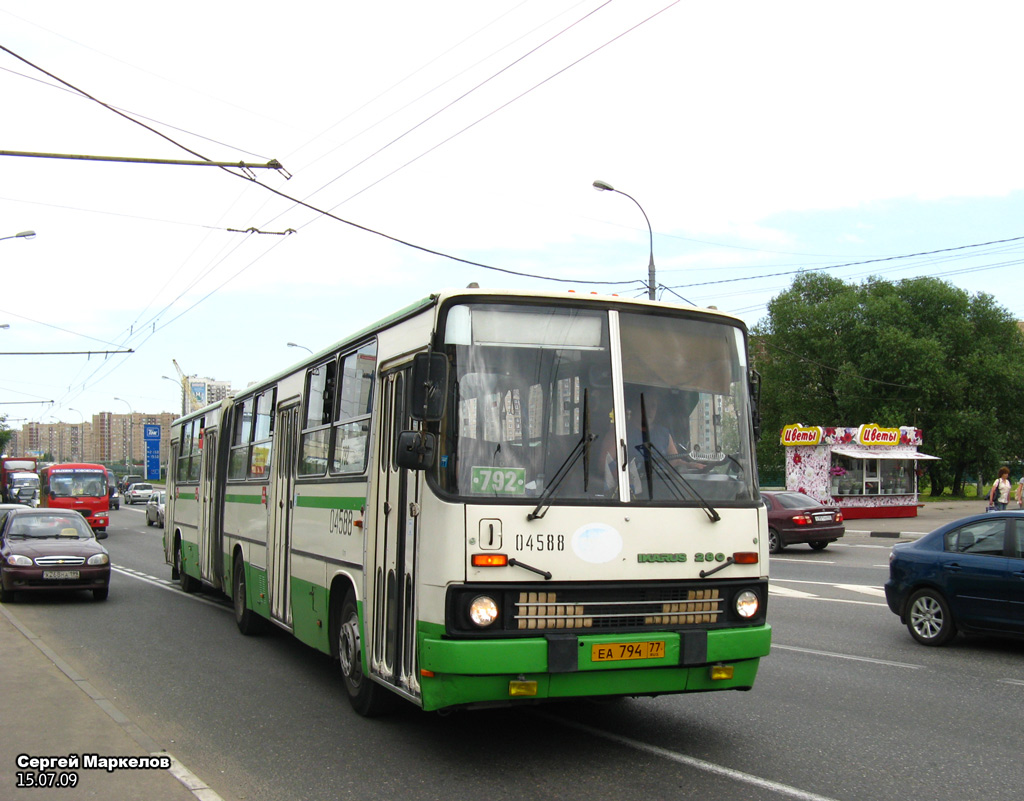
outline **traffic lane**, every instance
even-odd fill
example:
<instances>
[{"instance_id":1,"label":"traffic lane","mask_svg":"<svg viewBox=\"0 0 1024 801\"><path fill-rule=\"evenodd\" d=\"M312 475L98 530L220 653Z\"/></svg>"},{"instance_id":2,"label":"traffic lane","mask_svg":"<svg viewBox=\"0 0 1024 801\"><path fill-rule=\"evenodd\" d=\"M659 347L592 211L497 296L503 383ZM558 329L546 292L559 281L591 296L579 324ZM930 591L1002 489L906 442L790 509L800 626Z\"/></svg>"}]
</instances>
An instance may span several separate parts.
<instances>
[{"instance_id":1,"label":"traffic lane","mask_svg":"<svg viewBox=\"0 0 1024 801\"><path fill-rule=\"evenodd\" d=\"M1021 670L1024 642L991 639L959 640L951 650L917 647L889 610L860 603L786 598L774 600L768 613L773 626L773 651L762 664L757 684L747 705L717 704L698 696L677 700L691 709L706 706L709 721L726 714L725 729L740 731L745 720L754 737L772 740L771 747L749 751L751 738L736 737L739 767L764 762L759 774L836 798L881 798L899 794L914 798L1017 798L1024 775L1018 744L1006 733L1019 731L1024 677ZM665 713L651 716L658 729L675 726L669 705Z\"/></svg>"},{"instance_id":2,"label":"traffic lane","mask_svg":"<svg viewBox=\"0 0 1024 801\"><path fill-rule=\"evenodd\" d=\"M114 566L122 566L153 575L170 576L170 567L165 564L163 554L163 528L146 526L144 508L130 508L112 512L110 524L107 531L108 537L102 542L110 554L111 562Z\"/></svg>"},{"instance_id":3,"label":"traffic lane","mask_svg":"<svg viewBox=\"0 0 1024 801\"><path fill-rule=\"evenodd\" d=\"M943 672L954 666L965 675L991 682L1024 678L1024 641L982 636L959 636L941 648L922 646L914 640L898 617L888 609L881 585L777 580L770 589L768 616L773 628L773 649L797 648L807 650L827 650L849 660L860 659L910 663Z\"/></svg>"},{"instance_id":4,"label":"traffic lane","mask_svg":"<svg viewBox=\"0 0 1024 801\"><path fill-rule=\"evenodd\" d=\"M228 608L119 574L117 591L106 604L93 607L82 601L58 607L41 599L18 610L27 622L148 734L166 747L225 798L392 798L399 794L416 799L468 794L497 798L570 798L619 799L628 794L673 798L682 788L717 797L778 798L778 789L750 787L747 779L681 765L557 725L533 711L482 711L443 717L408 709L387 719L361 719L350 709L335 665L281 632L250 639L237 634ZM620 701L630 710L628 734L643 742L655 700ZM562 708L571 723L588 704L544 706L545 715ZM727 744L734 734L723 730L715 738ZM100 646L89 637L100 631L105 637Z\"/></svg>"},{"instance_id":5,"label":"traffic lane","mask_svg":"<svg viewBox=\"0 0 1024 801\"><path fill-rule=\"evenodd\" d=\"M1018 716L997 719L994 731L965 726L952 699L969 707L984 701L989 682L977 678L978 689L960 690L957 663L942 659L938 672L954 672L938 700L912 692L920 672L843 658L851 650L835 633L841 631L857 642L906 636L891 612L892 627L879 629L879 615L865 615L865 606L801 599L779 599L771 609L778 647L765 662L754 692L553 705L533 712L472 712L443 718L411 710L388 719L367 722L351 713L335 670L329 661L280 632L259 639L239 636L226 609L149 584L135 591L129 584L115 596L138 607L135 624L119 629L115 621L101 621L116 643L130 642L142 623L160 634L156 640L136 634L136 647L97 655L84 644L72 647L91 616L77 616L93 608L86 599L61 616L68 630L35 624L49 636L60 637L110 685L107 694L197 773L226 797L325 797L344 794L387 798L409 785L413 799L457 791L522 796L611 798L634 792L678 797L681 786L720 797L775 798L787 795L779 787L751 785L748 775L842 799L928 786L918 797L968 797L976 772L967 770L953 786L964 792L949 795L944 771L926 779L904 776L908 763L939 764L929 745L934 729L962 729L970 744L940 742L940 762L953 752L996 766L985 791L995 799L1002 780L1019 778L991 738ZM725 777L606 739L610 734L741 772L745 775ZM792 632L810 630L806 637L819 653L792 650ZM1003 683L995 692L1004 711L1013 707L1004 694L1015 686ZM571 728L585 723L594 730L560 729L552 715ZM156 606L142 613L147 593ZM933 711L930 717L919 718L920 706ZM142 581L117 575L117 583Z\"/></svg>"},{"instance_id":6,"label":"traffic lane","mask_svg":"<svg viewBox=\"0 0 1024 801\"><path fill-rule=\"evenodd\" d=\"M833 577L837 580L853 582L872 582L875 575L882 584L888 576L888 559L893 544L899 540L864 538L853 538L848 542L830 545L826 550L816 552L802 546L787 547L782 553L770 557L769 572L772 579L814 579L822 577Z\"/></svg>"},{"instance_id":7,"label":"traffic lane","mask_svg":"<svg viewBox=\"0 0 1024 801\"><path fill-rule=\"evenodd\" d=\"M870 665L836 668L837 658L778 649L764 664L757 688L753 693L644 699L606 704L565 704L546 707L536 713L476 712L445 718L409 712L384 721L364 721L350 712L333 669L320 657L282 634L252 640L238 635L229 620L224 628L215 617L195 622L210 625L222 636L255 648L251 658L265 663L258 676L237 698L222 686L211 698L196 696L203 689L177 684L185 692L164 702L182 721L194 721L203 733L202 747L189 761L203 765L203 752L212 748L208 775L190 765L200 776L233 775L241 794L292 791L310 780L308 798L339 790L331 771L346 770L343 786L361 786L360 771L335 764L336 749L305 751L310 734L326 738L361 763L364 757L380 765L377 748L398 754L399 765L383 760L393 777L379 787L382 797L410 782L424 785L415 768L432 765L458 780L457 787L504 797L492 781L512 780L503 769L486 779L464 776L450 749L489 767L495 753L538 769L542 775L531 786L516 778L517 797L529 797L530 788L574 798L570 786L585 789L589 797L602 797L601 789L628 790L606 774L630 775L634 788L637 755L623 763L603 745L597 763L590 756L593 743L582 752L565 746L566 734L539 737L536 728L550 729L553 715L574 726L583 721L597 732L623 732L639 743L652 743L677 753L701 758L790 786L834 791L834 798L848 798L842 788L851 787L871 798L880 778L870 771L861 779L839 771L835 782L819 787L821 762L807 763L808 750L840 754L857 766L880 757L862 746L878 741L877 715L873 711L857 722L862 735L836 725L834 718L853 706L868 710L891 706L886 696L872 702L880 681ZM737 782L644 757L638 761L641 768L713 791ZM276 751L255 751L256 763L234 757L250 747L244 734L255 731L279 741ZM245 696L269 692L287 695L290 708L276 712L273 705L252 711ZM205 740L220 718L233 716L244 735L220 754L216 744L233 742L230 730ZM177 745L196 740L196 726L180 725L167 729ZM821 648L836 622L822 617L821 631L812 638ZM744 797L779 797L778 790L761 788L749 792L745 785ZM288 760L289 769L272 768L279 777L265 776L278 753ZM641 782L648 792L671 793L672 778L653 787ZM190 659L174 667L175 672L189 674L200 668ZM784 616L775 605L776 641L785 630ZM213 658L215 676L230 677L232 670ZM147 691L151 685L145 681L140 687L121 688L122 696ZM209 721L191 711L194 706L217 711ZM770 721L775 728L766 739L759 722ZM597 788L586 781L588 771L602 777ZM911 736L926 742L931 724ZM314 687L311 698L295 690L296 682L304 688ZM559 755L553 763L538 759L538 753ZM440 754L427 747L436 739L444 744ZM808 610L795 609L794 617L806 621ZM389 730L383 741L373 740L383 726ZM428 794L445 788L426 783ZM930 797L944 797L939 783ZM544 723L520 718L538 714ZM356 744L345 734L356 728ZM900 778L892 783L896 789L905 786ZM222 609L213 611L222 618L230 617ZM269 690L260 683L271 675ZM869 679L855 681L866 669ZM454 733L446 721L457 721ZM282 680L288 689L275 689Z\"/></svg>"}]
</instances>

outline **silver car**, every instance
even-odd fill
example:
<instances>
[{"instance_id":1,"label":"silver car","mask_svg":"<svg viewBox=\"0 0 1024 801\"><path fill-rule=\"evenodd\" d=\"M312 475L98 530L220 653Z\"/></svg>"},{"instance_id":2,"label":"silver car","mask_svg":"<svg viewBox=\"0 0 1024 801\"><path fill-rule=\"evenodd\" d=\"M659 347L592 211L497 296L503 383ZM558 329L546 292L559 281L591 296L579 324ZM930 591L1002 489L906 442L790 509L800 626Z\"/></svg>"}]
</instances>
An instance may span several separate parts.
<instances>
[{"instance_id":1,"label":"silver car","mask_svg":"<svg viewBox=\"0 0 1024 801\"><path fill-rule=\"evenodd\" d=\"M148 502L154 491L153 487L150 483L139 482L131 485L129 489L125 492L124 499L127 504L132 505L138 502Z\"/></svg>"},{"instance_id":2,"label":"silver car","mask_svg":"<svg viewBox=\"0 0 1024 801\"><path fill-rule=\"evenodd\" d=\"M165 509L166 491L154 491L147 502L146 513L146 518L147 526L157 525L162 528L165 526Z\"/></svg>"}]
</instances>

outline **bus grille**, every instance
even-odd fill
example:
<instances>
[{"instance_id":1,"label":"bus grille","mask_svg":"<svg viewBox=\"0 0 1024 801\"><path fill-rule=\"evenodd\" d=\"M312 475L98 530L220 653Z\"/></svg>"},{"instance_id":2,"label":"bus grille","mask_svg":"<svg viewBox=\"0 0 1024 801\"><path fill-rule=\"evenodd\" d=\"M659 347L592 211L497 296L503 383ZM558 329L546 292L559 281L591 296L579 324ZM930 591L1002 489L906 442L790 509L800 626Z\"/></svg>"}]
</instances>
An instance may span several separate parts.
<instances>
[{"instance_id":1,"label":"bus grille","mask_svg":"<svg viewBox=\"0 0 1024 801\"><path fill-rule=\"evenodd\" d=\"M85 558L76 556L44 556L33 559L37 566L47 567L54 566L82 566L85 562Z\"/></svg>"},{"instance_id":2,"label":"bus grille","mask_svg":"<svg viewBox=\"0 0 1024 801\"><path fill-rule=\"evenodd\" d=\"M637 597L597 599L584 599L569 592L520 592L513 616L514 625L521 630L614 629L647 626L699 624L717 624L723 610L723 598L718 588L686 589L673 588L646 592L638 591Z\"/></svg>"}]
</instances>

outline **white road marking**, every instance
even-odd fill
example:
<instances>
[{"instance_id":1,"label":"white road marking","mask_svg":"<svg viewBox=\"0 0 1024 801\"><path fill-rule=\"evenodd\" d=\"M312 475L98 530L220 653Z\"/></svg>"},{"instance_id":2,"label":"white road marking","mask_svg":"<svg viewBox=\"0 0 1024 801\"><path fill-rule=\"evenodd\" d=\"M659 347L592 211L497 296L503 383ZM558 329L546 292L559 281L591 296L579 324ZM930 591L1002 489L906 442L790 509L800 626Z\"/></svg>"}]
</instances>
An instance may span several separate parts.
<instances>
[{"instance_id":1,"label":"white road marking","mask_svg":"<svg viewBox=\"0 0 1024 801\"><path fill-rule=\"evenodd\" d=\"M563 718L544 712L534 712L538 716L612 742L708 773L723 777L747 785L765 789L778 794L803 801L835 801L835 799L806 791L794 787L690 756L571 720Z\"/></svg>"},{"instance_id":2,"label":"white road marking","mask_svg":"<svg viewBox=\"0 0 1024 801\"><path fill-rule=\"evenodd\" d=\"M860 600L829 597L805 592L781 585L780 583L793 584L814 585L842 589L853 592L857 592L878 597L884 597L884 588L873 585L842 584L833 582L789 579L780 579L770 578L769 583L769 595L801 599L809 599L830 602L883 607L887 608L887 604Z\"/></svg>"},{"instance_id":3,"label":"white road marking","mask_svg":"<svg viewBox=\"0 0 1024 801\"><path fill-rule=\"evenodd\" d=\"M804 592L794 589L780 586L776 584L769 583L769 595L783 596L793 598L811 599L820 597L812 594Z\"/></svg>"},{"instance_id":4,"label":"white road marking","mask_svg":"<svg viewBox=\"0 0 1024 801\"><path fill-rule=\"evenodd\" d=\"M158 578L134 569L115 566L111 566L112 570L128 577L136 579L195 601L200 602L223 611L232 611L226 604L215 601L200 594L191 594L183 592L173 580Z\"/></svg>"},{"instance_id":5,"label":"white road marking","mask_svg":"<svg viewBox=\"0 0 1024 801\"><path fill-rule=\"evenodd\" d=\"M770 561L781 562L788 562L804 564L808 564L807 560L801 559L772 556ZM820 565L830 565L837 564L833 561L825 561L815 560L809 564Z\"/></svg>"},{"instance_id":6,"label":"white road marking","mask_svg":"<svg viewBox=\"0 0 1024 801\"><path fill-rule=\"evenodd\" d=\"M770 648L775 649L786 650L821 656L832 658L866 662L886 666L910 669L924 669L925 665L918 665L891 661L868 657L824 651L799 647L782 645L773 642Z\"/></svg>"}]
</instances>

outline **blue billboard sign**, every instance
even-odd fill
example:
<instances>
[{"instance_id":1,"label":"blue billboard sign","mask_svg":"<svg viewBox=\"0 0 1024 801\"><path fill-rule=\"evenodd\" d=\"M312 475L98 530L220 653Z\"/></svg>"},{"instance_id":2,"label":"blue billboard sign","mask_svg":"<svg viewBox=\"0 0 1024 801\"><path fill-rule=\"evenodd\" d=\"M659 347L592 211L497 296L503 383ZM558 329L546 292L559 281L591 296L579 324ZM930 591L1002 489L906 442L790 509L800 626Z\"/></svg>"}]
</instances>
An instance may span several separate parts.
<instances>
[{"instance_id":1,"label":"blue billboard sign","mask_svg":"<svg viewBox=\"0 0 1024 801\"><path fill-rule=\"evenodd\" d=\"M146 451L146 457L145 476L148 481L160 480L160 451L161 429L161 425L145 424L143 429Z\"/></svg>"}]
</instances>

